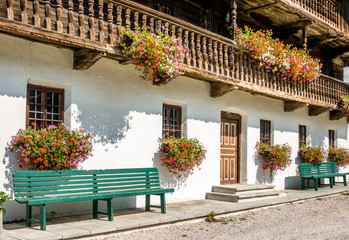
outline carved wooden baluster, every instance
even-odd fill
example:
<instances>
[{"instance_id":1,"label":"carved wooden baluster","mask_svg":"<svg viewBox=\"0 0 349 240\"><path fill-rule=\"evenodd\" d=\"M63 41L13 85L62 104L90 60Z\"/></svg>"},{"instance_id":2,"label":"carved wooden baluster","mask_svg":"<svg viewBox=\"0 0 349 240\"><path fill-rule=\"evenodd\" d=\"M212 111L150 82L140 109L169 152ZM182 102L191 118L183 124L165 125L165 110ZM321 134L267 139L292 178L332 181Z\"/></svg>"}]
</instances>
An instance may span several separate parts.
<instances>
[{"instance_id":1,"label":"carved wooden baluster","mask_svg":"<svg viewBox=\"0 0 349 240\"><path fill-rule=\"evenodd\" d=\"M182 34L182 30L183 32L182 28L178 28L177 32L179 41L182 43L183 43Z\"/></svg>"},{"instance_id":2,"label":"carved wooden baluster","mask_svg":"<svg viewBox=\"0 0 349 240\"><path fill-rule=\"evenodd\" d=\"M14 20L13 4L13 0L6 0L6 7L7 5L6 14L6 18L10 20Z\"/></svg>"},{"instance_id":3,"label":"carved wooden baluster","mask_svg":"<svg viewBox=\"0 0 349 240\"><path fill-rule=\"evenodd\" d=\"M165 22L164 27L164 34L167 35L168 35L169 27L169 23L167 22Z\"/></svg>"},{"instance_id":4,"label":"carved wooden baluster","mask_svg":"<svg viewBox=\"0 0 349 240\"><path fill-rule=\"evenodd\" d=\"M191 60L191 65L194 67L196 67L196 57L195 42L195 34L193 31L190 35L190 44Z\"/></svg>"},{"instance_id":5,"label":"carved wooden baluster","mask_svg":"<svg viewBox=\"0 0 349 240\"><path fill-rule=\"evenodd\" d=\"M265 87L269 88L270 86L270 72L267 71L269 70L265 68Z\"/></svg>"},{"instance_id":6,"label":"carved wooden baluster","mask_svg":"<svg viewBox=\"0 0 349 240\"><path fill-rule=\"evenodd\" d=\"M238 58L238 70L239 68L238 72L239 76L238 74L238 79L242 81L243 81L243 58L241 54Z\"/></svg>"},{"instance_id":7,"label":"carved wooden baluster","mask_svg":"<svg viewBox=\"0 0 349 240\"><path fill-rule=\"evenodd\" d=\"M229 54L230 69L231 73L230 74L232 78L235 78L235 50L233 46L232 45L229 49L229 52L230 56Z\"/></svg>"},{"instance_id":8,"label":"carved wooden baluster","mask_svg":"<svg viewBox=\"0 0 349 240\"><path fill-rule=\"evenodd\" d=\"M267 87L266 86L266 70L264 66L260 69L261 71L261 78L262 82L261 86Z\"/></svg>"},{"instance_id":9,"label":"carved wooden baluster","mask_svg":"<svg viewBox=\"0 0 349 240\"><path fill-rule=\"evenodd\" d=\"M225 44L223 48L224 48L224 72L223 74L228 77L229 77L230 71L229 66L228 51L228 45Z\"/></svg>"},{"instance_id":10,"label":"carved wooden baluster","mask_svg":"<svg viewBox=\"0 0 349 240\"><path fill-rule=\"evenodd\" d=\"M88 3L89 8L88 9L88 22L89 28L88 35L89 39L94 40L95 40L94 22L94 0L89 0Z\"/></svg>"},{"instance_id":11,"label":"carved wooden baluster","mask_svg":"<svg viewBox=\"0 0 349 240\"><path fill-rule=\"evenodd\" d=\"M185 64L186 63L188 65L190 65L191 59L191 52L189 50L189 34L188 30L185 30L184 35L184 43L186 50L187 55L186 60Z\"/></svg>"},{"instance_id":12,"label":"carved wooden baluster","mask_svg":"<svg viewBox=\"0 0 349 240\"><path fill-rule=\"evenodd\" d=\"M202 45L203 59L204 69L207 70L208 70L208 64L209 66L208 60L207 47L206 43L207 45L207 38L205 37L203 37L202 41Z\"/></svg>"},{"instance_id":13,"label":"carved wooden baluster","mask_svg":"<svg viewBox=\"0 0 349 240\"><path fill-rule=\"evenodd\" d=\"M78 14L79 30L79 36L83 38L85 37L84 19L84 11L83 0L78 0L79 2L78 13L80 14Z\"/></svg>"},{"instance_id":14,"label":"carved wooden baluster","mask_svg":"<svg viewBox=\"0 0 349 240\"><path fill-rule=\"evenodd\" d=\"M149 29L151 33L154 33L154 18L152 17L150 18L149 27L151 29Z\"/></svg>"},{"instance_id":15,"label":"carved wooden baluster","mask_svg":"<svg viewBox=\"0 0 349 240\"><path fill-rule=\"evenodd\" d=\"M46 29L51 30L51 23L50 12L51 8L50 4L50 0L45 0L45 14L44 25Z\"/></svg>"},{"instance_id":16,"label":"carved wooden baluster","mask_svg":"<svg viewBox=\"0 0 349 240\"><path fill-rule=\"evenodd\" d=\"M148 15L144 14L142 16L142 28L143 30L147 30L147 16Z\"/></svg>"},{"instance_id":17,"label":"carved wooden baluster","mask_svg":"<svg viewBox=\"0 0 349 240\"><path fill-rule=\"evenodd\" d=\"M27 12L27 0L20 0L20 6L21 10L20 21L25 24L28 24L28 16L26 10Z\"/></svg>"},{"instance_id":18,"label":"carved wooden baluster","mask_svg":"<svg viewBox=\"0 0 349 240\"><path fill-rule=\"evenodd\" d=\"M134 14L134 30L138 30L139 26L139 14L140 13L136 12Z\"/></svg>"},{"instance_id":19,"label":"carved wooden baluster","mask_svg":"<svg viewBox=\"0 0 349 240\"><path fill-rule=\"evenodd\" d=\"M114 44L115 40L114 34L113 17L113 10L114 6L112 2L110 2L107 4L108 16L107 15L108 23L108 40L110 44ZM121 6L117 6L117 13L120 13L121 15L121 10L122 10ZM117 30L117 34L120 34L118 28ZM119 16L120 15L117 15L117 20Z\"/></svg>"},{"instance_id":20,"label":"carved wooden baluster","mask_svg":"<svg viewBox=\"0 0 349 240\"><path fill-rule=\"evenodd\" d=\"M161 31L162 33L162 20L157 20L156 24L157 22L156 29L157 31Z\"/></svg>"},{"instance_id":21,"label":"carved wooden baluster","mask_svg":"<svg viewBox=\"0 0 349 240\"><path fill-rule=\"evenodd\" d=\"M197 67L201 69L202 69L203 64L202 63L202 58L203 60L201 49L201 35L197 34L196 37L196 47L197 63Z\"/></svg>"},{"instance_id":22,"label":"carved wooden baluster","mask_svg":"<svg viewBox=\"0 0 349 240\"><path fill-rule=\"evenodd\" d=\"M39 0L34 0L33 3L33 19L32 19L34 27L35 26L40 27L40 23L39 8L40 5Z\"/></svg>"},{"instance_id":23,"label":"carved wooden baluster","mask_svg":"<svg viewBox=\"0 0 349 240\"><path fill-rule=\"evenodd\" d=\"M128 32L130 29L131 24L130 20L130 16L131 12L129 8L127 8L125 12L125 27Z\"/></svg>"},{"instance_id":24,"label":"carved wooden baluster","mask_svg":"<svg viewBox=\"0 0 349 240\"><path fill-rule=\"evenodd\" d=\"M104 0L98 0L98 29L99 31L98 36L98 40L101 42L105 42L104 25L104 14L103 10Z\"/></svg>"},{"instance_id":25,"label":"carved wooden baluster","mask_svg":"<svg viewBox=\"0 0 349 240\"><path fill-rule=\"evenodd\" d=\"M116 9L116 33L118 39L121 35L122 27L122 6L117 6ZM108 9L108 24L109 28L113 29L113 4L111 4L111 8L110 12Z\"/></svg>"},{"instance_id":26,"label":"carved wooden baluster","mask_svg":"<svg viewBox=\"0 0 349 240\"><path fill-rule=\"evenodd\" d=\"M68 3L68 20L67 33L71 35L75 35L75 28L73 23L74 19L73 6L73 0L69 0Z\"/></svg>"},{"instance_id":27,"label":"carved wooden baluster","mask_svg":"<svg viewBox=\"0 0 349 240\"><path fill-rule=\"evenodd\" d=\"M210 38L208 42L208 55L209 65L210 69L208 69L212 72L214 72L213 65L213 60L214 62L213 56L212 43L212 39Z\"/></svg>"},{"instance_id":28,"label":"carved wooden baluster","mask_svg":"<svg viewBox=\"0 0 349 240\"><path fill-rule=\"evenodd\" d=\"M56 25L55 23L56 27L56 31L59 33L62 33L63 32L62 15L63 10L62 9L62 0L56 0Z\"/></svg>"},{"instance_id":29,"label":"carved wooden baluster","mask_svg":"<svg viewBox=\"0 0 349 240\"><path fill-rule=\"evenodd\" d=\"M218 42L215 40L213 43L213 48L214 48L213 52L214 60L214 72L219 73L219 62L218 51L217 46L218 48Z\"/></svg>"},{"instance_id":30,"label":"carved wooden baluster","mask_svg":"<svg viewBox=\"0 0 349 240\"><path fill-rule=\"evenodd\" d=\"M171 37L176 38L176 27L177 26L173 25L171 27Z\"/></svg>"},{"instance_id":31,"label":"carved wooden baluster","mask_svg":"<svg viewBox=\"0 0 349 240\"><path fill-rule=\"evenodd\" d=\"M247 72L248 80L246 81L253 83L255 83L253 78L252 75L252 71L251 60L251 56L247 56Z\"/></svg>"},{"instance_id":32,"label":"carved wooden baluster","mask_svg":"<svg viewBox=\"0 0 349 240\"><path fill-rule=\"evenodd\" d=\"M224 62L223 49L223 45L221 41L218 46L219 46L219 69L220 67L219 72L220 74L224 74Z\"/></svg>"}]
</instances>

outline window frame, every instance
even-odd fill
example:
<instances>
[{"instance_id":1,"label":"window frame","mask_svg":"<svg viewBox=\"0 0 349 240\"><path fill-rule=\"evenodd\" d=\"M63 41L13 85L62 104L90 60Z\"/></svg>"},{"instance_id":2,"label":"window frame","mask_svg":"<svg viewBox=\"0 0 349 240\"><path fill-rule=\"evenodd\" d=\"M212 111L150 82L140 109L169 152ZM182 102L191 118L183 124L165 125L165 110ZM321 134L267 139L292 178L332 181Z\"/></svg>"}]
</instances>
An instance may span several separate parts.
<instances>
[{"instance_id":1,"label":"window frame","mask_svg":"<svg viewBox=\"0 0 349 240\"><path fill-rule=\"evenodd\" d=\"M27 84L27 89L26 110L26 127L30 127L30 121L34 119L34 122L39 121L43 123L39 126L35 126L35 128L42 128L47 127L47 122L50 121L57 121L61 123L64 123L64 107L65 93L64 89L60 88L49 87L31 84ZM36 120L36 118L30 118L30 91L33 90L41 91L42 93L41 99L43 103L39 104L44 108L43 111L43 118L39 120L40 119ZM59 120L48 120L47 117L47 108L48 106L57 107L59 108ZM47 104L47 100L46 97L48 92L52 92L57 93L62 97L59 97L59 101L58 105L51 105Z\"/></svg>"},{"instance_id":2,"label":"window frame","mask_svg":"<svg viewBox=\"0 0 349 240\"><path fill-rule=\"evenodd\" d=\"M270 120L260 119L260 141L264 143L267 143L271 144L272 139L271 126L271 122ZM270 125L266 128L264 127L267 122ZM267 137L264 137L264 135L267 135Z\"/></svg>"},{"instance_id":3,"label":"window frame","mask_svg":"<svg viewBox=\"0 0 349 240\"><path fill-rule=\"evenodd\" d=\"M182 137L182 123L183 125L182 118L182 108L181 106L163 103L162 110L162 135L165 136L167 132L170 135L175 137L178 138ZM178 113L179 117L174 119L179 121L179 130L172 131L171 126L171 120L174 118L171 118L171 110L178 110L179 114ZM164 110L165 108L168 109L169 113L169 117L167 119L169 128L167 129L164 128L164 118L165 120L164 114Z\"/></svg>"},{"instance_id":4,"label":"window frame","mask_svg":"<svg viewBox=\"0 0 349 240\"><path fill-rule=\"evenodd\" d=\"M328 132L329 146L335 147L335 130L331 129L329 129Z\"/></svg>"},{"instance_id":5,"label":"window frame","mask_svg":"<svg viewBox=\"0 0 349 240\"><path fill-rule=\"evenodd\" d=\"M305 125L299 125L298 132L298 141L299 147L300 149L303 145L303 143L306 147L307 143L307 126ZM303 127L305 131L304 130L304 135L302 136L302 129ZM302 137L304 138L304 141L302 141Z\"/></svg>"}]
</instances>

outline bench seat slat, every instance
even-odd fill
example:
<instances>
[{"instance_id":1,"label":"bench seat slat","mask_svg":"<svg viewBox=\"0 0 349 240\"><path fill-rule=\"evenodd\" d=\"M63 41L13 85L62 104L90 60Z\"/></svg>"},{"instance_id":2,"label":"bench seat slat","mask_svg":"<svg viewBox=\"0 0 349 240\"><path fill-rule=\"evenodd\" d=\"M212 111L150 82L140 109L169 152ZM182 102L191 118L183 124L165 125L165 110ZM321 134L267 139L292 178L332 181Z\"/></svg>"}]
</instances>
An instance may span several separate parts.
<instances>
[{"instance_id":1,"label":"bench seat slat","mask_svg":"<svg viewBox=\"0 0 349 240\"><path fill-rule=\"evenodd\" d=\"M83 176L85 175L77 175L75 176L70 176L64 177L60 176L52 177L32 177L28 179L27 177L25 178L15 178L14 181L15 183L24 182L40 182L44 181L69 180L80 180L93 179L94 175ZM116 174L110 175L112 174L104 175L97 175L99 180L100 179L106 179L120 177L118 178L127 177L147 177L158 176L158 172L151 172L153 173L135 174L122 174L114 175Z\"/></svg>"},{"instance_id":2,"label":"bench seat slat","mask_svg":"<svg viewBox=\"0 0 349 240\"><path fill-rule=\"evenodd\" d=\"M158 189L138 190L118 192L113 193L113 192L104 193L90 194L86 194L67 196L55 197L49 198L51 197L37 198L26 199L16 198L17 202L27 203L30 205L46 204L53 203L67 202L78 201L90 200L99 199L106 199L120 197L127 197L141 195L158 194L174 192L174 189L166 189L156 188Z\"/></svg>"}]
</instances>

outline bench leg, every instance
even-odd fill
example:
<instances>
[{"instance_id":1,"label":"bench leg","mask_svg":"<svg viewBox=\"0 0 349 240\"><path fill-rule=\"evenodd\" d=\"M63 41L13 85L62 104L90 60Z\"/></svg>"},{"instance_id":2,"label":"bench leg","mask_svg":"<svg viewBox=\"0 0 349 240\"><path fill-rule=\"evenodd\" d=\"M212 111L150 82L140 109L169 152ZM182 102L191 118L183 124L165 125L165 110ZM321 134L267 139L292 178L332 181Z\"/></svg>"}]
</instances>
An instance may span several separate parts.
<instances>
[{"instance_id":1,"label":"bench leg","mask_svg":"<svg viewBox=\"0 0 349 240\"><path fill-rule=\"evenodd\" d=\"M335 180L334 177L330 177L329 179L330 183L330 188L333 188Z\"/></svg>"},{"instance_id":2,"label":"bench leg","mask_svg":"<svg viewBox=\"0 0 349 240\"><path fill-rule=\"evenodd\" d=\"M46 230L46 205L44 204L43 203L40 207L40 229L42 230Z\"/></svg>"},{"instance_id":3,"label":"bench leg","mask_svg":"<svg viewBox=\"0 0 349 240\"><path fill-rule=\"evenodd\" d=\"M161 194L160 196L161 200L161 213L166 213L166 205L165 198L165 194Z\"/></svg>"},{"instance_id":4,"label":"bench leg","mask_svg":"<svg viewBox=\"0 0 349 240\"><path fill-rule=\"evenodd\" d=\"M98 200L93 200L93 218L98 218Z\"/></svg>"},{"instance_id":5,"label":"bench leg","mask_svg":"<svg viewBox=\"0 0 349 240\"><path fill-rule=\"evenodd\" d=\"M26 225L27 227L31 227L31 223L30 219L32 218L32 206L31 206L27 204L26 205Z\"/></svg>"},{"instance_id":6,"label":"bench leg","mask_svg":"<svg viewBox=\"0 0 349 240\"><path fill-rule=\"evenodd\" d=\"M305 179L303 178L301 178L301 187L303 191L305 188Z\"/></svg>"},{"instance_id":7,"label":"bench leg","mask_svg":"<svg viewBox=\"0 0 349 240\"><path fill-rule=\"evenodd\" d=\"M146 201L145 205L145 209L146 211L150 211L150 195L146 195L146 197L145 201Z\"/></svg>"},{"instance_id":8,"label":"bench leg","mask_svg":"<svg viewBox=\"0 0 349 240\"><path fill-rule=\"evenodd\" d=\"M313 183L314 181L314 187L315 191L318 191L318 179L314 179Z\"/></svg>"},{"instance_id":9,"label":"bench leg","mask_svg":"<svg viewBox=\"0 0 349 240\"><path fill-rule=\"evenodd\" d=\"M112 198L107 200L108 215L108 219L109 221L113 221L113 204L112 200L113 200Z\"/></svg>"},{"instance_id":10,"label":"bench leg","mask_svg":"<svg viewBox=\"0 0 349 240\"><path fill-rule=\"evenodd\" d=\"M322 186L321 185L321 179L320 178L316 181L318 181L318 187Z\"/></svg>"},{"instance_id":11,"label":"bench leg","mask_svg":"<svg viewBox=\"0 0 349 240\"><path fill-rule=\"evenodd\" d=\"M347 186L347 180L345 175L343 175L343 180L344 186Z\"/></svg>"}]
</instances>

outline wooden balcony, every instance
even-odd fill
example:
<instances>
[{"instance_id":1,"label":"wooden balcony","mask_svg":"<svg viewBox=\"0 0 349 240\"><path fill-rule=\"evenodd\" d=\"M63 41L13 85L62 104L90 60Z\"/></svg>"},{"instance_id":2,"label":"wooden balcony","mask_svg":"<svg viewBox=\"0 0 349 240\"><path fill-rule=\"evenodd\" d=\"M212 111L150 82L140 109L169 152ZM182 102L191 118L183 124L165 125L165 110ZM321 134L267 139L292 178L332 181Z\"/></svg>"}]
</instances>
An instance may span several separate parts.
<instances>
[{"instance_id":1,"label":"wooden balcony","mask_svg":"<svg viewBox=\"0 0 349 240\"><path fill-rule=\"evenodd\" d=\"M283 100L285 104L285 111L289 112L304 106L309 106L309 116L315 116L326 111L331 111L330 118L334 120L345 116L337 106L342 92L349 94L349 85L341 81L323 75L312 82L301 84L288 80L284 80L268 72L263 68L259 70L253 67L248 56L238 56L235 52L235 41L159 12L128 0L121 0L105 2L101 0L69 0L65 1L59 0L0 0L0 31L5 33L59 46L67 47L74 50L74 69L79 70L87 69L102 57L106 57L122 61L123 57L119 49L115 47L115 43L121 34L121 28L132 29L138 26L147 28L151 31L162 28L165 33L182 38L188 53L183 70L183 75L210 82L211 86L210 97L219 97L233 90L239 90Z\"/></svg>"},{"instance_id":2,"label":"wooden balcony","mask_svg":"<svg viewBox=\"0 0 349 240\"><path fill-rule=\"evenodd\" d=\"M349 39L349 26L342 13L342 5L336 0L288 0L308 13L310 13L316 19L334 28L338 31L342 33Z\"/></svg>"}]
</instances>

